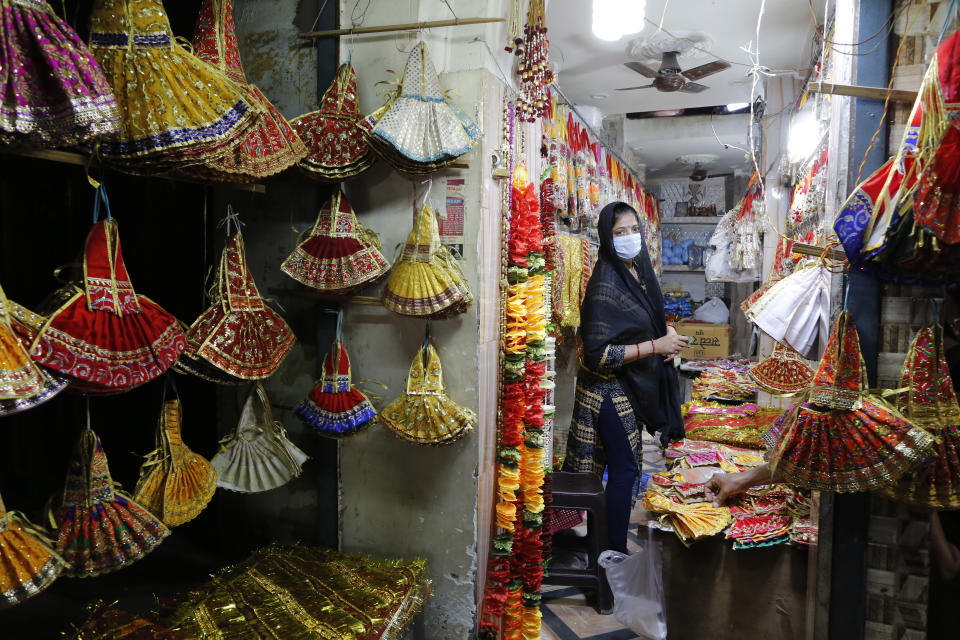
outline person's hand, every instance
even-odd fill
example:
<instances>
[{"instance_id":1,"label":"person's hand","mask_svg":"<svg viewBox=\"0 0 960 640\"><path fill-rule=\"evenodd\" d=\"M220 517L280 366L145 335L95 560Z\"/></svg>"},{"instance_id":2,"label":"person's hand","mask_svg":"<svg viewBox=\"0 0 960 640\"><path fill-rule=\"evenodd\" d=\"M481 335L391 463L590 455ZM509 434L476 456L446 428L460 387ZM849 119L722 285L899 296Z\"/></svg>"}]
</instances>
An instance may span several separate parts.
<instances>
[{"instance_id":1,"label":"person's hand","mask_svg":"<svg viewBox=\"0 0 960 640\"><path fill-rule=\"evenodd\" d=\"M678 333L676 330L675 326L671 324L667 324L667 335L678 335Z\"/></svg>"},{"instance_id":2,"label":"person's hand","mask_svg":"<svg viewBox=\"0 0 960 640\"><path fill-rule=\"evenodd\" d=\"M744 474L740 473L728 474L730 473L719 473L712 476L707 483L705 492L707 499L711 501L714 507L724 506L729 499L746 491L749 487L743 482L744 478Z\"/></svg>"},{"instance_id":3,"label":"person's hand","mask_svg":"<svg viewBox=\"0 0 960 640\"><path fill-rule=\"evenodd\" d=\"M685 336L680 336L675 333L671 334L668 327L668 334L654 341L657 355L661 355L666 359L671 359L678 355L687 346L689 339Z\"/></svg>"}]
</instances>

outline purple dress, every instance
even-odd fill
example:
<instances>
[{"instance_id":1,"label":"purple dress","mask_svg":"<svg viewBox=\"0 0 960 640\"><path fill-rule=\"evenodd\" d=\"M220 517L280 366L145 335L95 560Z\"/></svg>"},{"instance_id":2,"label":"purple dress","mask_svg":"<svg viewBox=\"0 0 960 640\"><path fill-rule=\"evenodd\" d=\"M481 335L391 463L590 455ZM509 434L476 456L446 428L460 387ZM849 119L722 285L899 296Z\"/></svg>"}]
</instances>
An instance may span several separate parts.
<instances>
[{"instance_id":1,"label":"purple dress","mask_svg":"<svg viewBox=\"0 0 960 640\"><path fill-rule=\"evenodd\" d=\"M88 48L69 25L55 14L45 0L0 0L0 81L2 85L2 101L0 105L0 140L7 143L37 145L53 147L70 145L120 130L120 115L112 89Z\"/></svg>"}]
</instances>

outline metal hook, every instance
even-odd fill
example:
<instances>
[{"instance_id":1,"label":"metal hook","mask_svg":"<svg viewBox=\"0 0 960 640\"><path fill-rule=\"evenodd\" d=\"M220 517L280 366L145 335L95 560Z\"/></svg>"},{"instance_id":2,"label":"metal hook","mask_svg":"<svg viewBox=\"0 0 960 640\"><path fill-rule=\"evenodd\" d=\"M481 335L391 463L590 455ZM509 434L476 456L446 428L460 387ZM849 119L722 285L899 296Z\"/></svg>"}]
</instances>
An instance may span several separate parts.
<instances>
[{"instance_id":1,"label":"metal hook","mask_svg":"<svg viewBox=\"0 0 960 640\"><path fill-rule=\"evenodd\" d=\"M428 321L425 325L425 332L424 351L428 348L430 341L431 334L430 331L430 324Z\"/></svg>"}]
</instances>

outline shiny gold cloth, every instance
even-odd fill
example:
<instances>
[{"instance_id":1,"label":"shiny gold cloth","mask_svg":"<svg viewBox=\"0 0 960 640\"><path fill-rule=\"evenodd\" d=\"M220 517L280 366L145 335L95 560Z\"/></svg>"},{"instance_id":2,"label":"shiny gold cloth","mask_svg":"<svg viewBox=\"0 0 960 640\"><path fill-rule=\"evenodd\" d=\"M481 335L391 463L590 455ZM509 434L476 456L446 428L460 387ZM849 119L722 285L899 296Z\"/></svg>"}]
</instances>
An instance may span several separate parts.
<instances>
[{"instance_id":1,"label":"shiny gold cloth","mask_svg":"<svg viewBox=\"0 0 960 640\"><path fill-rule=\"evenodd\" d=\"M647 491L643 501L644 507L650 511L668 516L676 534L685 544L720 533L731 523L732 519L730 509L726 507L714 507L708 503L695 503L691 504L672 499L655 490L651 489Z\"/></svg>"},{"instance_id":2,"label":"shiny gold cloth","mask_svg":"<svg viewBox=\"0 0 960 640\"><path fill-rule=\"evenodd\" d=\"M182 408L178 398L165 400L157 430L158 445L141 468L141 475L136 487L134 499L157 516L169 527L178 526L198 516L211 500L217 487L217 472L206 459L192 451L184 443L181 436Z\"/></svg>"},{"instance_id":3,"label":"shiny gold cloth","mask_svg":"<svg viewBox=\"0 0 960 640\"><path fill-rule=\"evenodd\" d=\"M188 636L171 631L143 618L118 608L115 603L108 604L97 601L88 606L89 615L74 635L70 636L70 640L188 640Z\"/></svg>"},{"instance_id":4,"label":"shiny gold cloth","mask_svg":"<svg viewBox=\"0 0 960 640\"><path fill-rule=\"evenodd\" d=\"M431 343L419 350L412 363L408 375L406 392L381 411L379 417L399 438L420 444L448 444L462 437L477 424L477 416L473 411L457 404L445 394L439 356Z\"/></svg>"},{"instance_id":5,"label":"shiny gold cloth","mask_svg":"<svg viewBox=\"0 0 960 640\"><path fill-rule=\"evenodd\" d=\"M384 560L297 545L274 545L255 553L248 559L223 571L203 588L188 595L170 616L169 625L189 638L227 640L397 640L403 635L404 627L420 609L430 594L425 560Z\"/></svg>"}]
</instances>

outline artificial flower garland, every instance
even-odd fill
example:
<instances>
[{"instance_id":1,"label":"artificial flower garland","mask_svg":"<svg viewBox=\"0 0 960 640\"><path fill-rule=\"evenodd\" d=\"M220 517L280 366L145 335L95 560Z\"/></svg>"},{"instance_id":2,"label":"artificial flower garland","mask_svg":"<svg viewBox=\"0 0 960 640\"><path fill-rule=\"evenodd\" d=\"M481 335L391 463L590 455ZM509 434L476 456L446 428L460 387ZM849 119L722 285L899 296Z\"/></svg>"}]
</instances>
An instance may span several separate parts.
<instances>
[{"instance_id":1,"label":"artificial flower garland","mask_svg":"<svg viewBox=\"0 0 960 640\"><path fill-rule=\"evenodd\" d=\"M545 500L542 492L545 470L544 441L546 418L543 401L550 385L544 385L547 370L548 280L543 251L543 239L537 194L525 167L514 168L510 197L509 240L506 249L508 286L506 292L504 325L501 429L498 459L496 520L498 532L494 537L480 624L482 638L497 638L501 630L503 640L538 640L541 628L540 595L544 569L543 545Z\"/></svg>"}]
</instances>

